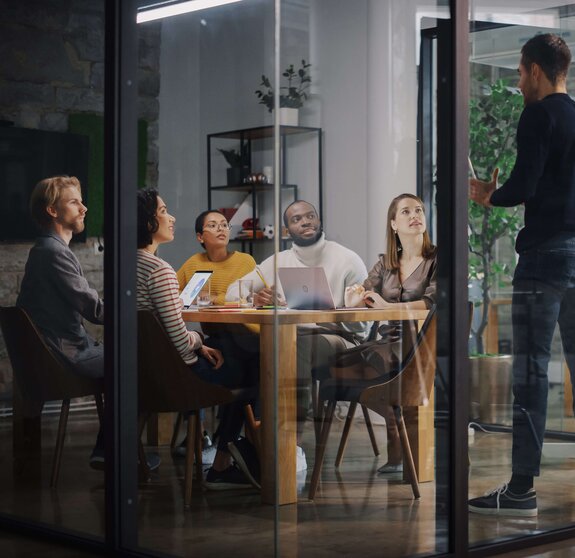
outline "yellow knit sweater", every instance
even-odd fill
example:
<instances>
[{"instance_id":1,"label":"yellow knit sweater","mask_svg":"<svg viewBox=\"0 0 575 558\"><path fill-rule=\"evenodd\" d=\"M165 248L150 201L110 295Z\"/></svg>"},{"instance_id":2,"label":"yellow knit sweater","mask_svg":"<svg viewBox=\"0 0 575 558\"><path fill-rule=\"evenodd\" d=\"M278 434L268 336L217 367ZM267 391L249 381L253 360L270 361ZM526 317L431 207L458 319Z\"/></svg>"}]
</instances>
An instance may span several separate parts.
<instances>
[{"instance_id":1,"label":"yellow knit sweater","mask_svg":"<svg viewBox=\"0 0 575 558\"><path fill-rule=\"evenodd\" d=\"M226 292L229 285L238 279L255 269L256 263L254 259L251 255L241 252L232 252L230 257L223 261L219 262L214 262L210 260L205 252L194 254L181 266L177 273L180 291L184 288L191 278L194 273L199 270L208 270L213 271L210 281L210 292L214 305L224 305ZM207 334L214 333L216 329L220 331L223 329L229 330L229 328L224 328L222 324L205 324L201 327ZM252 332L258 332L259 328L253 324L245 326ZM239 328L230 328L236 331Z\"/></svg>"}]
</instances>

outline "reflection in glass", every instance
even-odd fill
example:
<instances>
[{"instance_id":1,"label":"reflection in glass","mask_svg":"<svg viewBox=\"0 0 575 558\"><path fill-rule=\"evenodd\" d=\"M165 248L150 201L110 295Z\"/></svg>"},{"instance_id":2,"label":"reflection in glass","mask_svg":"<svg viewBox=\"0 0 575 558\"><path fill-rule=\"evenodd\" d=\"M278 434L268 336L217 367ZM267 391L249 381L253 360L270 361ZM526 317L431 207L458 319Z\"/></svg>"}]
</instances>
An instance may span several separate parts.
<instances>
[{"instance_id":1,"label":"reflection in glass","mask_svg":"<svg viewBox=\"0 0 575 558\"><path fill-rule=\"evenodd\" d=\"M0 390L1 410L0 467L4 481L0 493L0 513L61 529L103 538L104 514L103 438L99 433L102 407L103 338L103 258L100 239L103 225L103 161L101 138L103 123L104 2L35 4L32 9L22 9L21 2L3 2L2 32L4 49L2 64L3 90L7 95L0 111L0 140L2 155L0 166L2 232L0 296L3 335L0 344ZM72 176L46 183L45 196L37 196L36 221L40 218L41 233L28 209L32 192L39 180L62 175Z\"/></svg>"},{"instance_id":2,"label":"reflection in glass","mask_svg":"<svg viewBox=\"0 0 575 558\"><path fill-rule=\"evenodd\" d=\"M472 260L470 297L479 299L474 324L477 349L490 353L513 353L513 373L508 355L491 357L490 369L482 366L489 359L479 356L473 359L470 417L480 423L470 448L471 474L469 486L470 497L476 497L506 482L498 497L515 517L501 517L495 533L478 514L470 514L470 545L532 534L569 525L573 520L561 483L561 472L572 452L573 418L571 388L558 333L553 334L557 320L560 292L568 295L572 286L553 283L563 275L553 265L553 258L558 255L562 263L569 262L569 236L562 236L561 217L552 216L536 239L532 238L533 225L552 195L547 193L535 203L537 196L524 200L526 204L510 211L500 208L486 209L470 204L471 231L470 246L488 248L490 267L481 266L480 258L485 261L485 250L476 249L476 262ZM479 1L474 7L471 41L471 66L470 137L471 159L480 180L488 180L495 166L501 166L500 185L505 183L515 162L516 148L523 154L530 144L519 141L526 136L518 133L519 148L504 130L518 127L516 114L527 107L521 116L520 130L530 129L531 137L543 138L530 118L537 89L521 68L521 49L528 39L543 32L562 35L573 52L572 21L567 7L525 12L524 5L506 6L505 13L486 13ZM512 272L517 261L512 246L523 223L528 226L517 237L518 258L511 292L508 272ZM571 351L565 310L562 316L563 348ZM483 513L490 512L492 499L472 502ZM525 495L510 504L506 490ZM547 497L555 500L553 513L546 505ZM525 161L519 156L515 176ZM574 81L571 74L566 83L568 92ZM528 181L522 181L521 189L529 190ZM533 476L537 493L530 492ZM476 227L482 215L484 227ZM560 183L559 171L552 182ZM539 157L528 157L532 165ZM553 137L562 132L554 127ZM559 168L545 163L545 169ZM545 287L550 280L553 288ZM538 346L543 352L537 356Z\"/></svg>"},{"instance_id":3,"label":"reflection in glass","mask_svg":"<svg viewBox=\"0 0 575 558\"><path fill-rule=\"evenodd\" d=\"M402 208L392 212L405 250L405 261L416 266L395 272L396 282L383 289L384 265L377 255L387 251L387 212L390 202L402 192L417 192L418 47L422 28L436 25L434 17L449 17L445 9L432 10L410 3L358 2L282 1L280 14L275 14L272 1L248 0L239 3L139 25L140 37L153 37L159 53L159 106L142 102L142 107L156 108L149 129L147 186L157 186L176 221L175 239L161 246L157 255L178 271L181 289L195 270L215 269L209 285L215 308L182 314L189 326L219 340L223 349L233 340L236 360L259 360L261 424L261 491L209 491L193 494L190 508L184 511L181 484L185 465L167 448L172 436L172 417L158 417L152 436L143 441L163 458L158 474L140 486L139 543L143 548L177 554L222 552L247 544L259 554L292 553L298 555L336 546L344 553L397 556L446 550L445 521L435 510L434 350L432 305L434 295L426 292L434 280L434 251L413 250L427 225L420 210L410 206L404 223ZM341 450L336 470L332 466L343 424L334 419L321 471L315 457L321 431L319 394L325 397L333 363L367 339L374 320L373 341L383 336L383 370L374 349L367 371L380 380L405 362L404 380L413 388L394 391L404 381L382 388L386 403L351 425L345 454ZM321 267L333 306L345 307L345 288L357 285L372 291L375 307L393 290L396 309L298 309L275 267L290 268ZM253 282L255 309L238 309L238 280L243 277ZM290 98L288 86L291 66L307 78L305 96ZM288 74L274 79L275 17L281 16L280 69ZM226 219L233 229L198 227L197 216L210 209L216 223ZM220 280L216 274L242 252L247 266ZM278 115L263 98L270 88L282 96ZM206 410L203 428L212 439L217 419ZM417 295L402 297L400 291L417 276ZM331 405L331 416L346 417L348 405ZM413 468L403 456L407 434L413 454ZM364 283L373 264L380 267L370 284ZM256 343L237 343L241 331ZM299 281L310 292L320 284ZM312 501L308 498L313 475L316 486Z\"/></svg>"}]
</instances>

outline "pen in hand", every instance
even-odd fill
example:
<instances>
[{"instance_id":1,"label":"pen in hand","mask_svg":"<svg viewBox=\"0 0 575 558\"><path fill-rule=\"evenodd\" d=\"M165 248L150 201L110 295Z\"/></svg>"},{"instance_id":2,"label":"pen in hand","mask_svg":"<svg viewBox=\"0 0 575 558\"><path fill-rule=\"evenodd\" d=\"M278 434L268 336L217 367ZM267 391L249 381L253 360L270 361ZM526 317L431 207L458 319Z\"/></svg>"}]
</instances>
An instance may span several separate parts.
<instances>
[{"instance_id":1,"label":"pen in hand","mask_svg":"<svg viewBox=\"0 0 575 558\"><path fill-rule=\"evenodd\" d=\"M259 277L262 281L264 285L265 288L268 289L270 288L262 274L258 268L256 266L256 272Z\"/></svg>"}]
</instances>

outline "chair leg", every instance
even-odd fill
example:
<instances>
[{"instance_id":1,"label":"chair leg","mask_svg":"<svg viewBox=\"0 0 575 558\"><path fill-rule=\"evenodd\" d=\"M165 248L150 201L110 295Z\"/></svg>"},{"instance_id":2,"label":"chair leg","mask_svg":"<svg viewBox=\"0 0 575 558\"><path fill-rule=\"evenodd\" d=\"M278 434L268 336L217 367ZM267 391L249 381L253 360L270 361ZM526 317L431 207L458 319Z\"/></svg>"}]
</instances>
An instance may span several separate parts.
<instances>
[{"instance_id":1,"label":"chair leg","mask_svg":"<svg viewBox=\"0 0 575 558\"><path fill-rule=\"evenodd\" d=\"M138 418L138 448L139 468L138 466L140 480L145 481L149 480L150 476L150 469L148 465L146 455L143 446L141 438L148 419L150 414L141 413Z\"/></svg>"},{"instance_id":2,"label":"chair leg","mask_svg":"<svg viewBox=\"0 0 575 558\"><path fill-rule=\"evenodd\" d=\"M319 399L319 386L320 384L318 380L312 379L311 394L313 415L314 419L314 429L316 445L318 444L322 428L322 417L321 413L322 409L320 408Z\"/></svg>"},{"instance_id":3,"label":"chair leg","mask_svg":"<svg viewBox=\"0 0 575 558\"><path fill-rule=\"evenodd\" d=\"M417 475L405 424L401 408L397 406L398 407L394 407L394 412L396 419L400 439L402 448L404 465L407 467L407 472L415 500L420 498L420 494Z\"/></svg>"},{"instance_id":4,"label":"chair leg","mask_svg":"<svg viewBox=\"0 0 575 558\"><path fill-rule=\"evenodd\" d=\"M197 480L201 483L202 478L201 463L201 450L199 457L199 469L198 466L198 437L196 432L199 432L198 416L195 412L188 417L187 434L186 457L185 469L184 488L184 503L187 508L191 505L192 491L192 476L194 457L195 455Z\"/></svg>"},{"instance_id":5,"label":"chair leg","mask_svg":"<svg viewBox=\"0 0 575 558\"><path fill-rule=\"evenodd\" d=\"M325 456L326 447L337 402L335 401L329 401L327 409L325 413L320 439L317 446L314 467L310 483L309 497L310 501L314 499L318 486L322 467Z\"/></svg>"},{"instance_id":6,"label":"chair leg","mask_svg":"<svg viewBox=\"0 0 575 558\"><path fill-rule=\"evenodd\" d=\"M196 479L201 487L203 483L203 462L202 458L203 442L203 437L202 422L199 413L196 414L195 434L193 450L195 458L196 474Z\"/></svg>"},{"instance_id":7,"label":"chair leg","mask_svg":"<svg viewBox=\"0 0 575 558\"><path fill-rule=\"evenodd\" d=\"M62 403L58 429L55 451L53 460L53 464L50 485L51 488L55 488L57 484L59 474L64 441L70 405L70 399L64 399Z\"/></svg>"},{"instance_id":8,"label":"chair leg","mask_svg":"<svg viewBox=\"0 0 575 558\"><path fill-rule=\"evenodd\" d=\"M102 395L101 393L97 393L93 395L95 400L100 425L103 425L104 417L104 411Z\"/></svg>"},{"instance_id":9,"label":"chair leg","mask_svg":"<svg viewBox=\"0 0 575 558\"><path fill-rule=\"evenodd\" d=\"M373 451L375 456L379 456L379 450L373 427L369 413L369 411L365 405L361 405L366 425L370 439Z\"/></svg>"},{"instance_id":10,"label":"chair leg","mask_svg":"<svg viewBox=\"0 0 575 558\"><path fill-rule=\"evenodd\" d=\"M350 402L350 403L343 430L335 462L335 466L337 469L340 465L347 445L350 429L353 422L354 417L357 406L357 402Z\"/></svg>"},{"instance_id":11,"label":"chair leg","mask_svg":"<svg viewBox=\"0 0 575 558\"><path fill-rule=\"evenodd\" d=\"M246 421L246 435L253 445L255 447L258 458L261 464L262 455L261 438L261 421L256 421L251 403L244 406L244 410Z\"/></svg>"},{"instance_id":12,"label":"chair leg","mask_svg":"<svg viewBox=\"0 0 575 558\"><path fill-rule=\"evenodd\" d=\"M173 431L172 437L171 439L170 446L172 449L175 447L177 438L180 430L183 419L183 413L178 413L177 416Z\"/></svg>"}]
</instances>

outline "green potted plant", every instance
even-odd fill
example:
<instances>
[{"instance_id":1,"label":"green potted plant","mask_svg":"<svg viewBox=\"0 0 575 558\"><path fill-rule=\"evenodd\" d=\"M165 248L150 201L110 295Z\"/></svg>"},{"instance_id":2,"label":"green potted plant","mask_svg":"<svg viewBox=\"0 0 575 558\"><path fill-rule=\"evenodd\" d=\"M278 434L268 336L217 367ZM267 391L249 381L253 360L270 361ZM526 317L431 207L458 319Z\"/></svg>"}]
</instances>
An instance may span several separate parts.
<instances>
[{"instance_id":1,"label":"green potted plant","mask_svg":"<svg viewBox=\"0 0 575 558\"><path fill-rule=\"evenodd\" d=\"M250 156L247 142L241 142L239 150L233 149L222 149L218 148L218 150L224 157L229 166L226 170L227 176L227 185L235 185L243 183L243 181L250 173Z\"/></svg>"},{"instance_id":2,"label":"green potted plant","mask_svg":"<svg viewBox=\"0 0 575 558\"><path fill-rule=\"evenodd\" d=\"M479 322L472 330L476 353L471 359L472 399L479 403L479 418L485 422L510 423L511 381L511 357L507 355L486 355L484 348L484 333L488 324L489 307L492 299L492 289L494 285L504 286L509 285L516 260L512 256L509 261L498 261L496 248L499 239L505 236L514 240L521 227L523 207L509 208L496 207L486 208L469 201L469 278L479 286L480 299L474 303L480 312ZM523 108L523 98L518 92L512 89L501 79L492 84L483 86L486 94L470 101L469 120L470 146L470 159L479 179L488 180L494 168L500 167L499 182L504 183L513 168L516 153L515 136L518 120ZM496 412L498 405L503 413Z\"/></svg>"},{"instance_id":3,"label":"green potted plant","mask_svg":"<svg viewBox=\"0 0 575 558\"><path fill-rule=\"evenodd\" d=\"M297 110L302 107L304 102L308 97L308 90L311 83L311 77L308 72L311 64L302 59L300 67L296 70L293 64L290 64L282 74L283 77L287 79L287 85L280 86L279 100L280 114L280 122L290 125L298 125L298 119ZM262 75L262 80L260 84L262 88L255 91L260 103L266 106L269 112L273 111L275 93L270 80L267 76Z\"/></svg>"}]
</instances>

